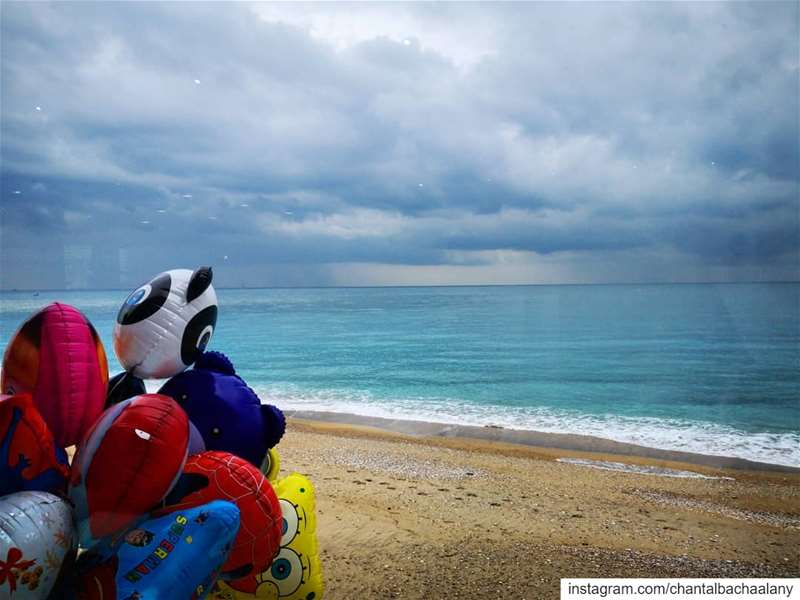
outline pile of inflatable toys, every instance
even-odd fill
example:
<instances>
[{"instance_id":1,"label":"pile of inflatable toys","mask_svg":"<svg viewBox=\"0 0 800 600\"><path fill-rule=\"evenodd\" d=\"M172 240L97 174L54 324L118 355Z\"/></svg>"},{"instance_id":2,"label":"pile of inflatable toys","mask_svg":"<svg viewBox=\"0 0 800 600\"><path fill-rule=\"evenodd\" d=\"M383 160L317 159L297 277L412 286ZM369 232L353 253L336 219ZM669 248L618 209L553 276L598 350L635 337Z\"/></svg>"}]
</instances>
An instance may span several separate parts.
<instances>
[{"instance_id":1,"label":"pile of inflatable toys","mask_svg":"<svg viewBox=\"0 0 800 600\"><path fill-rule=\"evenodd\" d=\"M0 600L60 599L69 600L184 600L205 598L241 600L254 598L320 600L324 588L317 546L314 489L308 478L296 473L278 480L279 460L275 447L285 432L285 419L279 408L263 403L239 376L224 354L206 350L216 324L218 308L210 268L166 271L131 293L120 308L113 331L114 350L125 371L109 380L107 357L97 332L83 314L71 306L55 302L29 317L9 341L2 364L0 407ZM145 379L167 379L157 393L146 393Z\"/></svg>"}]
</instances>

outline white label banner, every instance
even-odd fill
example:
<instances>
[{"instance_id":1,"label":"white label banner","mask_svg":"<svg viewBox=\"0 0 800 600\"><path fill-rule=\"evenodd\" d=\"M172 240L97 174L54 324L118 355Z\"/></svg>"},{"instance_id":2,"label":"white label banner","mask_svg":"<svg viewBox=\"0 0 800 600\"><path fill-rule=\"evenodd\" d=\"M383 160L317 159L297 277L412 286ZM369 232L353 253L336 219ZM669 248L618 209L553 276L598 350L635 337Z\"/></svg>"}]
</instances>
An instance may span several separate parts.
<instances>
[{"instance_id":1,"label":"white label banner","mask_svg":"<svg viewBox=\"0 0 800 600\"><path fill-rule=\"evenodd\" d=\"M638 599L701 600L800 600L800 578L746 578L739 579L659 578L570 578L561 580L560 596L561 600L633 600Z\"/></svg>"}]
</instances>

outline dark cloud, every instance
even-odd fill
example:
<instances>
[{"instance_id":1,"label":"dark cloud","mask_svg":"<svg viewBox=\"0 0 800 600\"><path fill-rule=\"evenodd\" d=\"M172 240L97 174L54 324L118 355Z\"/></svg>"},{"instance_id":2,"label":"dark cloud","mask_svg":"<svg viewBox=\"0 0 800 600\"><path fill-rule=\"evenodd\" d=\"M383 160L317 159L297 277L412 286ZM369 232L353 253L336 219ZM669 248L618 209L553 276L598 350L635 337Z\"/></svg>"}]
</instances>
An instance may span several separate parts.
<instances>
[{"instance_id":1,"label":"dark cloud","mask_svg":"<svg viewBox=\"0 0 800 600\"><path fill-rule=\"evenodd\" d=\"M637 280L659 271L665 280L774 278L797 279L800 262L798 135L798 6L792 3L590 4L370 4L353 14L345 4L85 3L7 3L2 12L2 201L0 240L3 287L130 286L160 269L210 262L218 265L222 284L310 284L396 282L474 282L529 281L548 280Z\"/></svg>"}]
</instances>

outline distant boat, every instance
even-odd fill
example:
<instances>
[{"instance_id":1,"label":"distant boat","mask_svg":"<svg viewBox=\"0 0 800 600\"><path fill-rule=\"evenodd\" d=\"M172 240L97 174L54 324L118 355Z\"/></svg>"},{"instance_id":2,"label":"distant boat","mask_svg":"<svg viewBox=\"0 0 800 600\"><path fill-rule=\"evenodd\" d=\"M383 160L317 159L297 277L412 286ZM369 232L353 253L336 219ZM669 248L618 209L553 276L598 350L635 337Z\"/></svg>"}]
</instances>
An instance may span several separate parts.
<instances>
[{"instance_id":1,"label":"distant boat","mask_svg":"<svg viewBox=\"0 0 800 600\"><path fill-rule=\"evenodd\" d=\"M35 297L37 297L41 294L37 291L33 293L34 298Z\"/></svg>"}]
</instances>

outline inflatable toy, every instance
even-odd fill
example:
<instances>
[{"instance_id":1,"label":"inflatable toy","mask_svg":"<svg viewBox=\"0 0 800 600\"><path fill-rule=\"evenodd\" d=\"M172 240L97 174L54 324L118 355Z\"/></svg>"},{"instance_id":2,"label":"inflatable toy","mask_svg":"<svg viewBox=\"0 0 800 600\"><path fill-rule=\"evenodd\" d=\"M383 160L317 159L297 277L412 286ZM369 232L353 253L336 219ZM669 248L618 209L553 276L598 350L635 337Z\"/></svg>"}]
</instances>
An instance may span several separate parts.
<instances>
[{"instance_id":1,"label":"inflatable toy","mask_svg":"<svg viewBox=\"0 0 800 600\"><path fill-rule=\"evenodd\" d=\"M139 395L147 393L146 387L143 380L134 376L128 372L122 372L111 378L108 383L105 407L108 407L129 398Z\"/></svg>"},{"instance_id":2,"label":"inflatable toy","mask_svg":"<svg viewBox=\"0 0 800 600\"><path fill-rule=\"evenodd\" d=\"M170 378L193 364L197 357L205 348L213 333L217 317L217 298L212 285L212 271L210 267L202 267L195 271L181 269L164 272L132 292L125 301L118 314L113 333L114 350L123 368L134 376L141 378Z\"/></svg>"},{"instance_id":3,"label":"inflatable toy","mask_svg":"<svg viewBox=\"0 0 800 600\"><path fill-rule=\"evenodd\" d=\"M62 565L75 548L75 539L71 508L66 501L50 493L36 492L20 492L0 498L0 598L12 598L16 600L30 600L47 598L57 580Z\"/></svg>"},{"instance_id":4,"label":"inflatable toy","mask_svg":"<svg viewBox=\"0 0 800 600\"><path fill-rule=\"evenodd\" d=\"M226 356L218 352L207 352L199 356L193 369L178 374L163 385L158 392L174 398L186 411L191 422L197 427L203 438L207 449L229 452L247 460L256 466L260 466L269 448L277 444L285 430L285 420L282 412L274 406L262 404L258 397L235 372L234 367Z\"/></svg>"},{"instance_id":5,"label":"inflatable toy","mask_svg":"<svg viewBox=\"0 0 800 600\"><path fill-rule=\"evenodd\" d=\"M215 501L204 505L144 521L122 532L109 541L101 543L79 557L76 567L78 574L76 584L78 600L95 600L154 599L171 598L180 599L201 598L207 595L216 579L219 568L224 563L239 527L239 510L233 503L222 501Z\"/></svg>"},{"instance_id":6,"label":"inflatable toy","mask_svg":"<svg viewBox=\"0 0 800 600\"><path fill-rule=\"evenodd\" d=\"M191 421L189 421L189 433L188 456L193 456L206 451L205 443L200 433Z\"/></svg>"},{"instance_id":7,"label":"inflatable toy","mask_svg":"<svg viewBox=\"0 0 800 600\"><path fill-rule=\"evenodd\" d=\"M0 390L7 394L30 393L36 406L53 434L57 447L66 447L76 444L101 413L105 402L108 368L106 356L101 340L87 318L76 309L65 304L53 303L36 313L23 324L11 340L4 355Z\"/></svg>"},{"instance_id":8,"label":"inflatable toy","mask_svg":"<svg viewBox=\"0 0 800 600\"><path fill-rule=\"evenodd\" d=\"M218 582L212 596L217 600L251 600L261 598L288 600L321 600L324 589L316 537L316 516L314 488L310 481L300 474L294 473L275 483L275 490L280 502L282 511L282 528L281 549L268 570L234 582Z\"/></svg>"},{"instance_id":9,"label":"inflatable toy","mask_svg":"<svg viewBox=\"0 0 800 600\"><path fill-rule=\"evenodd\" d=\"M279 549L281 535L281 518L280 505L271 485L258 469L245 460L229 453L208 451L188 459L182 475L172 492L164 499L164 507L152 513L157 516L178 510L183 510L215 500L225 500L235 503L240 511L240 528L228 558L222 569L220 577L229 581L266 570Z\"/></svg>"},{"instance_id":10,"label":"inflatable toy","mask_svg":"<svg viewBox=\"0 0 800 600\"><path fill-rule=\"evenodd\" d=\"M261 471L274 486L280 470L280 460L278 452L272 447L267 453L261 467Z\"/></svg>"},{"instance_id":11,"label":"inflatable toy","mask_svg":"<svg viewBox=\"0 0 800 600\"><path fill-rule=\"evenodd\" d=\"M0 496L20 491L64 491L69 473L66 454L64 450L55 446L52 435L34 405L32 398L28 393L14 396L0 396Z\"/></svg>"},{"instance_id":12,"label":"inflatable toy","mask_svg":"<svg viewBox=\"0 0 800 600\"><path fill-rule=\"evenodd\" d=\"M87 548L103 537L113 534L130 525L141 515L159 503L171 489L180 474L187 456L189 434L188 417L171 398L155 394L145 394L119 403L106 410L87 435L74 458L69 485L69 495L75 506L80 544Z\"/></svg>"}]
</instances>

